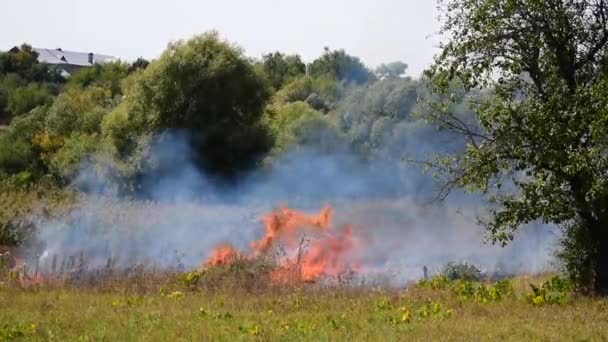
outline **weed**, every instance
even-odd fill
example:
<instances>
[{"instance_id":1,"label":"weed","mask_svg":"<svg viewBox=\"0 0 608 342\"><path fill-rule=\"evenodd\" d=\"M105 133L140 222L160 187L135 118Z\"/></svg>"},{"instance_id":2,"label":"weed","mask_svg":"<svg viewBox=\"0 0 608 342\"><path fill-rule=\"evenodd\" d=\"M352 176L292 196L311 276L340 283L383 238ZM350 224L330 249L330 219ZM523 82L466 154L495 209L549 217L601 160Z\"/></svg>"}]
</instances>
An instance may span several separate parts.
<instances>
[{"instance_id":1,"label":"weed","mask_svg":"<svg viewBox=\"0 0 608 342\"><path fill-rule=\"evenodd\" d=\"M569 301L572 288L571 283L565 278L554 276L554 277L538 286L531 284L532 292L528 294L528 298L531 303L535 305L552 304L564 304Z\"/></svg>"},{"instance_id":2,"label":"weed","mask_svg":"<svg viewBox=\"0 0 608 342\"><path fill-rule=\"evenodd\" d=\"M458 263L451 262L445 265L441 273L450 280L457 280L457 279L473 281L477 281L481 280L481 271L474 265L466 262Z\"/></svg>"}]
</instances>

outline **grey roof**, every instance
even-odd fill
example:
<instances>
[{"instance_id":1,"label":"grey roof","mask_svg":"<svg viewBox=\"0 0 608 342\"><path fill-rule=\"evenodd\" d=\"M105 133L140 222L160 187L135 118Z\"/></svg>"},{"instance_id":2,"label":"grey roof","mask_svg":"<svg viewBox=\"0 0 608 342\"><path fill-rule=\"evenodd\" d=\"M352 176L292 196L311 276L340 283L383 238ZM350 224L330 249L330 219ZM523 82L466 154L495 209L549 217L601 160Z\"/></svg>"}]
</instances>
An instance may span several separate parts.
<instances>
[{"instance_id":1,"label":"grey roof","mask_svg":"<svg viewBox=\"0 0 608 342\"><path fill-rule=\"evenodd\" d=\"M89 60L89 53L77 52L56 49L36 48L32 48L39 54L38 59L39 63L52 64L62 64L80 66L92 66L95 64L103 64L116 61L116 58L108 55L97 54L93 53L93 57L92 64Z\"/></svg>"}]
</instances>

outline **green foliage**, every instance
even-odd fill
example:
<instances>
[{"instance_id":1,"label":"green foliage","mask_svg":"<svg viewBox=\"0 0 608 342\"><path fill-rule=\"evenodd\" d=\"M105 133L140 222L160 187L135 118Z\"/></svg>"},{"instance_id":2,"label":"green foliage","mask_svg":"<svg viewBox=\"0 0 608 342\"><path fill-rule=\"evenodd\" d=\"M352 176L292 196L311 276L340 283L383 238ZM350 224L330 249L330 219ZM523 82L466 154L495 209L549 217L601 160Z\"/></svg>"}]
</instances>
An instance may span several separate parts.
<instances>
[{"instance_id":1,"label":"green foliage","mask_svg":"<svg viewBox=\"0 0 608 342\"><path fill-rule=\"evenodd\" d=\"M328 138L326 134L335 135L334 131L331 124L323 114L313 109L306 102L292 102L292 103L272 105L268 107L265 116L265 120L268 124L271 133L274 139L274 146L275 152L283 151L289 147L302 144L322 146L324 138Z\"/></svg>"},{"instance_id":2,"label":"green foliage","mask_svg":"<svg viewBox=\"0 0 608 342\"><path fill-rule=\"evenodd\" d=\"M408 64L398 61L386 64L382 64L376 68L375 73L378 79L396 79L402 77L405 73L408 67Z\"/></svg>"},{"instance_id":3,"label":"green foliage","mask_svg":"<svg viewBox=\"0 0 608 342\"><path fill-rule=\"evenodd\" d=\"M103 119L107 112L115 106L111 91L108 88L95 86L91 86L84 89L69 88L56 98L52 105L49 108L46 115L44 128L49 134L67 137L74 132L91 134L100 132Z\"/></svg>"},{"instance_id":4,"label":"green foliage","mask_svg":"<svg viewBox=\"0 0 608 342\"><path fill-rule=\"evenodd\" d=\"M496 243L508 243L517 228L535 220L560 224L577 221L597 245L586 246L583 251L593 251L594 284L581 284L583 288L593 286L598 293L608 292L608 232L605 228L608 223L608 182L605 171L608 167L608 160L603 152L607 150L608 82L608 22L604 19L608 14L608 8L600 1L559 2L555 3L529 0L505 1L441 0L444 22L442 31L448 39L428 74L433 77L440 95L432 106L429 115L446 127L463 134L469 142L465 153L436 159L436 166L445 173L446 188L458 187L486 193L490 201L489 215L479 219ZM486 92L468 95L480 126L472 127L458 118L448 107L455 96L448 89L453 80L461 82L466 90L482 86ZM578 281L591 281L588 277L574 276Z\"/></svg>"},{"instance_id":5,"label":"green foliage","mask_svg":"<svg viewBox=\"0 0 608 342\"><path fill-rule=\"evenodd\" d=\"M48 165L51 171L63 178L70 179L75 176L82 161L86 158L90 156L99 149L100 143L99 136L95 134L91 135L77 133L79 134L73 134L64 140L61 147L48 158Z\"/></svg>"},{"instance_id":6,"label":"green foliage","mask_svg":"<svg viewBox=\"0 0 608 342\"><path fill-rule=\"evenodd\" d=\"M458 279L470 281L477 281L481 280L481 272L475 265L465 262L457 263L451 262L445 265L441 273L450 280L456 280Z\"/></svg>"},{"instance_id":7,"label":"green foliage","mask_svg":"<svg viewBox=\"0 0 608 342\"><path fill-rule=\"evenodd\" d=\"M350 143L363 152L371 152L384 149L388 139L396 137L396 127L401 124L414 121L413 113L420 90L423 85L418 82L407 79L383 79L371 85L353 88L348 91L337 110L338 125L347 137Z\"/></svg>"},{"instance_id":8,"label":"green foliage","mask_svg":"<svg viewBox=\"0 0 608 342\"><path fill-rule=\"evenodd\" d=\"M535 305L552 304L566 304L570 299L570 295L572 288L571 284L567 279L557 276L554 277L538 286L531 284L532 292L528 294L528 298L531 303Z\"/></svg>"},{"instance_id":9,"label":"green foliage","mask_svg":"<svg viewBox=\"0 0 608 342\"><path fill-rule=\"evenodd\" d=\"M187 40L172 43L159 59L153 62L140 74L136 74L131 87L126 90L126 98L116 110L109 114L104 124L104 134L115 148L119 156L131 155L137 148L139 137L156 133L169 129L187 130L190 134L195 160L208 171L225 175L233 175L239 171L253 166L259 158L270 146L264 130L259 123L269 92L262 77L258 75L240 49L220 39L217 33L211 32Z\"/></svg>"},{"instance_id":10,"label":"green foliage","mask_svg":"<svg viewBox=\"0 0 608 342\"><path fill-rule=\"evenodd\" d=\"M270 82L273 88L278 90L287 82L305 74L306 70L306 66L302 61L299 55L285 55L279 52L274 52L263 56L262 64L264 73Z\"/></svg>"},{"instance_id":11,"label":"green foliage","mask_svg":"<svg viewBox=\"0 0 608 342\"><path fill-rule=\"evenodd\" d=\"M430 279L422 279L418 281L417 286L423 288L429 288L435 290L443 289L447 287L450 283L450 281L446 276L442 274L438 274Z\"/></svg>"},{"instance_id":12,"label":"green foliage","mask_svg":"<svg viewBox=\"0 0 608 342\"><path fill-rule=\"evenodd\" d=\"M481 282L459 279L452 283L451 288L458 298L462 300L472 300L478 302L485 303L493 301L499 301L512 294L513 290L512 282L508 279L504 279L489 285Z\"/></svg>"},{"instance_id":13,"label":"green foliage","mask_svg":"<svg viewBox=\"0 0 608 342\"><path fill-rule=\"evenodd\" d=\"M594 252L595 244L590 235L588 230L581 226L580 222L574 221L563 226L563 234L561 240L562 248L557 251L556 255L561 262L564 271L569 277L570 281L573 285L574 289L582 293L588 294L592 292L592 287L594 276Z\"/></svg>"},{"instance_id":14,"label":"green foliage","mask_svg":"<svg viewBox=\"0 0 608 342\"><path fill-rule=\"evenodd\" d=\"M0 52L0 123L14 117L28 112L38 106L49 104L54 96L57 94L57 89L64 80L56 69L37 62L37 56L35 51L28 45L25 44L9 52Z\"/></svg>"},{"instance_id":15,"label":"green foliage","mask_svg":"<svg viewBox=\"0 0 608 342\"><path fill-rule=\"evenodd\" d=\"M12 140L9 135L0 135L0 180L3 176L16 174L26 170L32 162L34 158L34 154L32 150L32 146L22 140Z\"/></svg>"},{"instance_id":16,"label":"green foliage","mask_svg":"<svg viewBox=\"0 0 608 342\"><path fill-rule=\"evenodd\" d=\"M31 324L21 323L16 325L12 326L4 324L0 327L0 340L6 340L6 341L24 338L31 336L35 333L37 328L36 324Z\"/></svg>"},{"instance_id":17,"label":"green foliage","mask_svg":"<svg viewBox=\"0 0 608 342\"><path fill-rule=\"evenodd\" d=\"M129 68L133 67L121 62L116 62L93 66L88 68L83 68L73 74L66 84L66 87L76 87L82 89L91 86L103 87L109 89L112 95L121 94L121 87L122 81L126 78L129 73L129 70L137 70L141 68L145 69L144 62L140 61L137 67L131 69Z\"/></svg>"},{"instance_id":18,"label":"green foliage","mask_svg":"<svg viewBox=\"0 0 608 342\"><path fill-rule=\"evenodd\" d=\"M17 74L22 78L29 82L41 82L62 83L64 80L57 69L47 65L37 63L37 53L28 44L24 44L11 51L5 52L0 52L0 76L13 73L13 74Z\"/></svg>"},{"instance_id":19,"label":"green foliage","mask_svg":"<svg viewBox=\"0 0 608 342\"><path fill-rule=\"evenodd\" d=\"M49 85L44 84L30 83L29 85L13 89L8 95L5 111L11 115L9 116L16 116L27 112L39 106L50 104L54 95L52 90Z\"/></svg>"},{"instance_id":20,"label":"green foliage","mask_svg":"<svg viewBox=\"0 0 608 342\"><path fill-rule=\"evenodd\" d=\"M293 288L270 288L258 293L252 293L246 289L220 288L213 291L187 291L169 280L175 275L148 274L138 280L136 285L131 277L77 287L55 284L21 288L18 281L0 282L0 328L4 331L21 331L24 340L165 340L232 340L236 339L255 340L380 340L384 341L423 340L438 338L453 340L477 340L482 336L490 340L575 340L579 339L602 340L608 327L606 301L601 298L573 298L568 305L548 305L536 310L517 293L496 303L484 304L470 300L463 301L450 291L443 293L430 293L423 289L309 286ZM530 279L515 278L517 291ZM388 309L380 309L376 306L384 300L390 304ZM571 319L582 315L585 319ZM159 285L164 289L159 296Z\"/></svg>"},{"instance_id":21,"label":"green foliage","mask_svg":"<svg viewBox=\"0 0 608 342\"><path fill-rule=\"evenodd\" d=\"M308 102L311 96L316 96L324 103L320 106L328 110L334 109L339 96L339 87L334 79L322 76L315 78L305 76L296 79L287 84L274 95L273 102L276 103L285 103L303 101Z\"/></svg>"},{"instance_id":22,"label":"green foliage","mask_svg":"<svg viewBox=\"0 0 608 342\"><path fill-rule=\"evenodd\" d=\"M351 83L362 84L375 80L374 74L356 57L349 55L343 50L333 50L333 51L326 47L323 55L312 62L309 66L309 75L313 77L326 76L332 77L347 84Z\"/></svg>"},{"instance_id":23,"label":"green foliage","mask_svg":"<svg viewBox=\"0 0 608 342\"><path fill-rule=\"evenodd\" d=\"M11 73L4 76L0 75L0 102L2 115L7 118L11 118L28 112L38 106L49 104L55 94L55 90L49 83L43 83L29 82L18 74Z\"/></svg>"},{"instance_id":24,"label":"green foliage","mask_svg":"<svg viewBox=\"0 0 608 342\"><path fill-rule=\"evenodd\" d=\"M426 288L434 290L443 290L448 289L457 296L458 299L465 301L473 301L483 303L502 300L513 294L513 284L511 280L505 279L489 284L481 282L477 279L455 278L450 279L445 273L441 273L428 280L424 279L420 280L417 284L417 288ZM467 269L467 274L471 272Z\"/></svg>"},{"instance_id":25,"label":"green foliage","mask_svg":"<svg viewBox=\"0 0 608 342\"><path fill-rule=\"evenodd\" d=\"M147 68L147 67L150 63L149 61L141 57L139 57L129 66L128 71L130 73L140 70L143 70Z\"/></svg>"}]
</instances>

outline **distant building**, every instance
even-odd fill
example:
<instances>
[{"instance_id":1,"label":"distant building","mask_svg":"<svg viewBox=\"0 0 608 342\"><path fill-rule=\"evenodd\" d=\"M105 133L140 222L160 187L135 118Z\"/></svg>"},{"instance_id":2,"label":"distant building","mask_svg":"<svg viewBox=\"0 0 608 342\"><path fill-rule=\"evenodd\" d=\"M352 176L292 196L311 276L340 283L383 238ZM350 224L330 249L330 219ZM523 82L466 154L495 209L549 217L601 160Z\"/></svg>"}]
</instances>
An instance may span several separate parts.
<instances>
[{"instance_id":1,"label":"distant building","mask_svg":"<svg viewBox=\"0 0 608 342\"><path fill-rule=\"evenodd\" d=\"M91 67L97 64L101 65L112 62L117 61L115 57L107 55L81 52L67 51L60 48L55 49L37 48L32 48L38 55L38 62L40 63L57 66L62 70L62 74L65 77L70 77L73 72L84 67ZM9 51L15 51L19 50L19 47L15 47Z\"/></svg>"}]
</instances>

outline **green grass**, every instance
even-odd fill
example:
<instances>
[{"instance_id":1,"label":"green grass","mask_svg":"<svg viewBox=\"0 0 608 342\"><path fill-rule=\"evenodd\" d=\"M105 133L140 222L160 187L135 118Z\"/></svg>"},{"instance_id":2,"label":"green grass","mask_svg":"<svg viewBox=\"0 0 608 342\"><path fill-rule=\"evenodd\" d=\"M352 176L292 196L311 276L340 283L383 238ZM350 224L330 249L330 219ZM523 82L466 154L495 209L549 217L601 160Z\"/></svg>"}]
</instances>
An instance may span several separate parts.
<instances>
[{"instance_id":1,"label":"green grass","mask_svg":"<svg viewBox=\"0 0 608 342\"><path fill-rule=\"evenodd\" d=\"M28 340L86 341L151 340L167 341L180 340L312 340L316 341L339 340L371 340L380 341L427 340L608 340L608 300L578 297L573 297L565 304L533 305L526 295L530 292L529 282L539 283L540 279L517 278L514 282L513 292L499 300L481 301L460 297L449 287L434 289L427 286L412 286L407 289L383 290L341 287L337 288L308 287L285 289L269 288L250 291L235 289L210 291L204 288L191 290L175 283L165 289L134 290L125 286L77 288L67 287L22 289L5 283L0 288L0 339L12 336Z\"/></svg>"}]
</instances>

